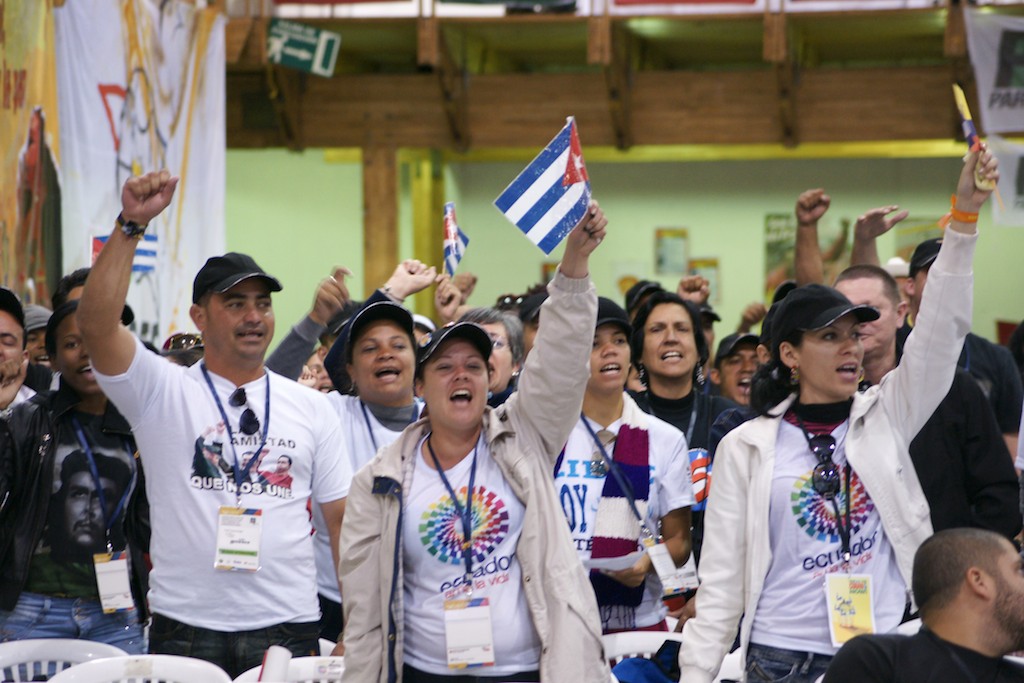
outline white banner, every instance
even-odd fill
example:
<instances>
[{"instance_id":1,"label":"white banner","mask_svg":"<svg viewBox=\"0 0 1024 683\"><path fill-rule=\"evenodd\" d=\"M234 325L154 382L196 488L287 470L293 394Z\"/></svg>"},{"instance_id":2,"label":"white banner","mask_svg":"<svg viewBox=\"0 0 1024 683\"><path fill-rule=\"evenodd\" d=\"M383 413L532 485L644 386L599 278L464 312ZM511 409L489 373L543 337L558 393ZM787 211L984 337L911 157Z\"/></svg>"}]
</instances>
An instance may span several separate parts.
<instances>
[{"instance_id":1,"label":"white banner","mask_svg":"<svg viewBox=\"0 0 1024 683\"><path fill-rule=\"evenodd\" d=\"M999 198L991 197L988 203L992 207L993 222L998 225L1024 227L1024 145L1016 144L992 134L987 140L990 148L999 161L1000 180L998 184Z\"/></svg>"},{"instance_id":2,"label":"white banner","mask_svg":"<svg viewBox=\"0 0 1024 683\"><path fill-rule=\"evenodd\" d=\"M225 18L213 9L200 9L182 0L73 0L55 11L57 73L64 181L63 226L64 272L91 265L98 240L110 234L120 209L121 187L132 174L165 168L181 178L172 205L152 223L137 253L128 300L137 315L133 326L141 338L159 345L173 331L194 328L188 316L193 276L209 256L224 252L225 118Z\"/></svg>"},{"instance_id":3,"label":"white banner","mask_svg":"<svg viewBox=\"0 0 1024 683\"><path fill-rule=\"evenodd\" d=\"M976 113L986 134L1024 131L1024 19L989 13L980 9L967 9L965 13L969 51L977 85L980 111Z\"/></svg>"}]
</instances>

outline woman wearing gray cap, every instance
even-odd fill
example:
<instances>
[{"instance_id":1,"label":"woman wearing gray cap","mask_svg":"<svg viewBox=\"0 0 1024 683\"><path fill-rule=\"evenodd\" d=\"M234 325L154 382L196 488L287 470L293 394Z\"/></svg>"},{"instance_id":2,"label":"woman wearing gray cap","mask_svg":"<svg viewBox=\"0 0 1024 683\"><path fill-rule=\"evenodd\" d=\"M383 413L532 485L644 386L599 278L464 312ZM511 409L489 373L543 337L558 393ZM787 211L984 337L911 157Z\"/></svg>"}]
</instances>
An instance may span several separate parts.
<instances>
[{"instance_id":1,"label":"woman wearing gray cap","mask_svg":"<svg viewBox=\"0 0 1024 683\"><path fill-rule=\"evenodd\" d=\"M550 477L553 464L580 409L590 345L574 331L594 325L596 297L588 275L588 256L603 238L606 219L594 203L568 237L565 254L544 307L545 325L523 372L518 391L498 409L487 408L488 361L493 343L481 326L459 322L436 331L421 349L416 371L416 387L426 406L424 415L356 475L348 498L348 512L342 529L340 574L345 614L346 677L360 681L565 681L606 682L610 676L602 651L596 605L571 541Z\"/></svg>"},{"instance_id":2,"label":"woman wearing gray cap","mask_svg":"<svg viewBox=\"0 0 1024 683\"><path fill-rule=\"evenodd\" d=\"M932 532L928 506L906 448L952 384L958 354L971 322L972 261L978 211L990 193L975 186L975 167L982 178L997 178L997 162L986 149L968 156L958 183L949 229L933 268L919 321L908 341L901 364L878 384L858 394L863 358L858 326L879 316L876 309L854 305L837 291L817 284L795 289L781 302L772 322L771 361L755 375L751 404L761 415L729 433L717 448L714 497L709 498L696 618L686 623L680 659L683 683L712 681L739 628L747 681L813 682L824 673L839 646L857 634L895 630L913 608L908 591L914 552Z\"/></svg>"}]
</instances>

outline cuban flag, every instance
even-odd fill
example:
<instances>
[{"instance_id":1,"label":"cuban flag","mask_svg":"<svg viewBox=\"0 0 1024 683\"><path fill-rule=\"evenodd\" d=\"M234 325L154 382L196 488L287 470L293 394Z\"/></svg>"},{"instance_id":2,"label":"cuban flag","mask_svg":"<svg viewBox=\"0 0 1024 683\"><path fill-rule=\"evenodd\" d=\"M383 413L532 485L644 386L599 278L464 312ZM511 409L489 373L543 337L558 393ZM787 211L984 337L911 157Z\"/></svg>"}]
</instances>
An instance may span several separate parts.
<instances>
[{"instance_id":1,"label":"cuban flag","mask_svg":"<svg viewBox=\"0 0 1024 683\"><path fill-rule=\"evenodd\" d=\"M591 190L574 119L568 116L566 125L538 156L525 168L494 202L497 208L546 254L550 253L585 215L591 196Z\"/></svg>"},{"instance_id":2,"label":"cuban flag","mask_svg":"<svg viewBox=\"0 0 1024 683\"><path fill-rule=\"evenodd\" d=\"M443 244L444 270L449 276L453 276L458 265L465 253L469 240L458 226L456 220L454 202L445 203L443 220L444 228L444 240Z\"/></svg>"},{"instance_id":3,"label":"cuban flag","mask_svg":"<svg viewBox=\"0 0 1024 683\"><path fill-rule=\"evenodd\" d=\"M144 234L137 243L132 268L132 273L146 273L155 271L158 259L158 237L154 234ZM92 236L91 260L93 264L110 235Z\"/></svg>"}]
</instances>

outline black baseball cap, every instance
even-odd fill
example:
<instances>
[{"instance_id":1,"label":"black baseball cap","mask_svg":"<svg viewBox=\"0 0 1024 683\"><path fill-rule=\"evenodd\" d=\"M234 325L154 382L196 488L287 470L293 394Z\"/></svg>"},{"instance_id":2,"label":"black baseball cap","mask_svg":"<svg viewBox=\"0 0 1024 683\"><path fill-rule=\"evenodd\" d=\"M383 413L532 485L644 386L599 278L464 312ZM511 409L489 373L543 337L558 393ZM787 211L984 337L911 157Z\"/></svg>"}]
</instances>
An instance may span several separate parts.
<instances>
[{"instance_id":1,"label":"black baseball cap","mask_svg":"<svg viewBox=\"0 0 1024 683\"><path fill-rule=\"evenodd\" d=\"M24 331L25 325L25 316L24 309L18 296L11 290L5 287L0 287L0 310L5 311L15 318L19 325Z\"/></svg>"},{"instance_id":2,"label":"black baseball cap","mask_svg":"<svg viewBox=\"0 0 1024 683\"><path fill-rule=\"evenodd\" d=\"M931 266L937 257L941 247L942 242L942 238L935 238L924 241L918 244L913 253L909 265L909 277L914 277L916 273Z\"/></svg>"},{"instance_id":3,"label":"black baseball cap","mask_svg":"<svg viewBox=\"0 0 1024 683\"><path fill-rule=\"evenodd\" d=\"M596 323L595 330L605 324L617 324L628 337L632 335L632 326L630 322L629 317L625 310L612 300L605 297L599 297Z\"/></svg>"},{"instance_id":4,"label":"black baseball cap","mask_svg":"<svg viewBox=\"0 0 1024 683\"><path fill-rule=\"evenodd\" d=\"M388 300L375 302L362 308L351 317L341 331L338 342L344 345L345 359L347 363L352 363L352 347L361 332L370 324L382 320L387 320L395 323L409 337L411 345L415 348L414 324L412 315L405 307L392 301Z\"/></svg>"},{"instance_id":5,"label":"black baseball cap","mask_svg":"<svg viewBox=\"0 0 1024 683\"><path fill-rule=\"evenodd\" d=\"M485 361L489 360L492 350L492 341L488 334L480 325L470 322L452 322L423 337L419 349L417 361L417 373L423 367L426 362L445 342L458 339L464 340L472 344L480 353Z\"/></svg>"},{"instance_id":6,"label":"black baseball cap","mask_svg":"<svg viewBox=\"0 0 1024 683\"><path fill-rule=\"evenodd\" d=\"M664 289L660 283L648 280L640 280L629 288L626 292L624 298L626 310L632 311L637 307L644 296L657 291L663 291Z\"/></svg>"},{"instance_id":7,"label":"black baseball cap","mask_svg":"<svg viewBox=\"0 0 1024 683\"><path fill-rule=\"evenodd\" d=\"M784 281L777 286L772 297L772 304L780 302L792 291L797 288L797 284L795 280L790 279Z\"/></svg>"},{"instance_id":8,"label":"black baseball cap","mask_svg":"<svg viewBox=\"0 0 1024 683\"><path fill-rule=\"evenodd\" d=\"M700 313L702 317L706 317L710 318L714 322L720 322L721 318L714 310L711 306L705 303L700 305Z\"/></svg>"},{"instance_id":9,"label":"black baseball cap","mask_svg":"<svg viewBox=\"0 0 1024 683\"><path fill-rule=\"evenodd\" d=\"M879 313L876 308L865 305L855 305L835 289L819 284L810 284L794 288L779 305L771 324L771 346L773 356L777 358L780 344L796 331L810 331L822 329L846 314L853 313L859 322L868 322L878 319Z\"/></svg>"},{"instance_id":10,"label":"black baseball cap","mask_svg":"<svg viewBox=\"0 0 1024 683\"><path fill-rule=\"evenodd\" d=\"M197 274L194 281L192 303L197 303L206 294L211 292L222 293L243 281L253 277L261 279L267 284L271 292L277 292L282 290L282 286L278 280L268 274L248 255L235 252L230 252L224 255L209 258Z\"/></svg>"},{"instance_id":11,"label":"black baseball cap","mask_svg":"<svg viewBox=\"0 0 1024 683\"><path fill-rule=\"evenodd\" d=\"M721 340L718 346L714 361L716 368L721 361L732 355L740 344L748 343L752 344L756 347L759 342L759 337L751 333L732 333Z\"/></svg>"},{"instance_id":12,"label":"black baseball cap","mask_svg":"<svg viewBox=\"0 0 1024 683\"><path fill-rule=\"evenodd\" d=\"M520 305L518 314L520 319L524 324L532 322L539 316L541 304L549 297L547 291L543 291L538 293L525 297Z\"/></svg>"}]
</instances>

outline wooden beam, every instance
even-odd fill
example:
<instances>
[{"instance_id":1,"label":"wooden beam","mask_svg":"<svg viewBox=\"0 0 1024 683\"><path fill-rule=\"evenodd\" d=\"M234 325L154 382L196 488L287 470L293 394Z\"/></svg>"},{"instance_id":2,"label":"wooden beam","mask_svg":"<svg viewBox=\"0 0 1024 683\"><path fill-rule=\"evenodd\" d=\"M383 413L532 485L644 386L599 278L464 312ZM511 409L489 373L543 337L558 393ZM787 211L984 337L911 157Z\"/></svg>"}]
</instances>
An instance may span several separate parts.
<instances>
[{"instance_id":1,"label":"wooden beam","mask_svg":"<svg viewBox=\"0 0 1024 683\"><path fill-rule=\"evenodd\" d=\"M439 273L443 270L442 256L443 250L442 218L445 200L445 187L442 156L437 150L422 150L417 152L409 163L411 182L411 191L413 234L413 253L415 258L427 264L436 266ZM413 310L433 318L434 314L433 300L435 288L431 287L414 296Z\"/></svg>"},{"instance_id":2,"label":"wooden beam","mask_svg":"<svg viewBox=\"0 0 1024 683\"><path fill-rule=\"evenodd\" d=\"M965 59L967 55L967 42L963 3L947 0L947 11L943 47L944 56L953 59Z\"/></svg>"},{"instance_id":3,"label":"wooden beam","mask_svg":"<svg viewBox=\"0 0 1024 683\"><path fill-rule=\"evenodd\" d=\"M597 16L588 18L588 63L601 66L606 85L610 122L614 133L616 147L626 151L632 144L631 116L632 70L632 39L623 25L612 22L609 16Z\"/></svg>"},{"instance_id":4,"label":"wooden beam","mask_svg":"<svg viewBox=\"0 0 1024 683\"><path fill-rule=\"evenodd\" d=\"M471 141L471 133L468 121L468 75L464 67L454 60L443 38L438 19L432 17L417 20L417 59L420 66L431 68L437 75L442 106L447 120L451 136L451 146L460 151L468 151Z\"/></svg>"},{"instance_id":5,"label":"wooden beam","mask_svg":"<svg viewBox=\"0 0 1024 683\"><path fill-rule=\"evenodd\" d=\"M267 94L274 111L285 146L294 151L304 150L302 121L303 115L303 94L306 75L300 72L268 64L266 68Z\"/></svg>"},{"instance_id":6,"label":"wooden beam","mask_svg":"<svg viewBox=\"0 0 1024 683\"><path fill-rule=\"evenodd\" d=\"M364 292L370 293L387 281L398 262L399 249L398 238L398 183L395 147L387 144L370 144L362 149L364 262L363 273Z\"/></svg>"}]
</instances>

